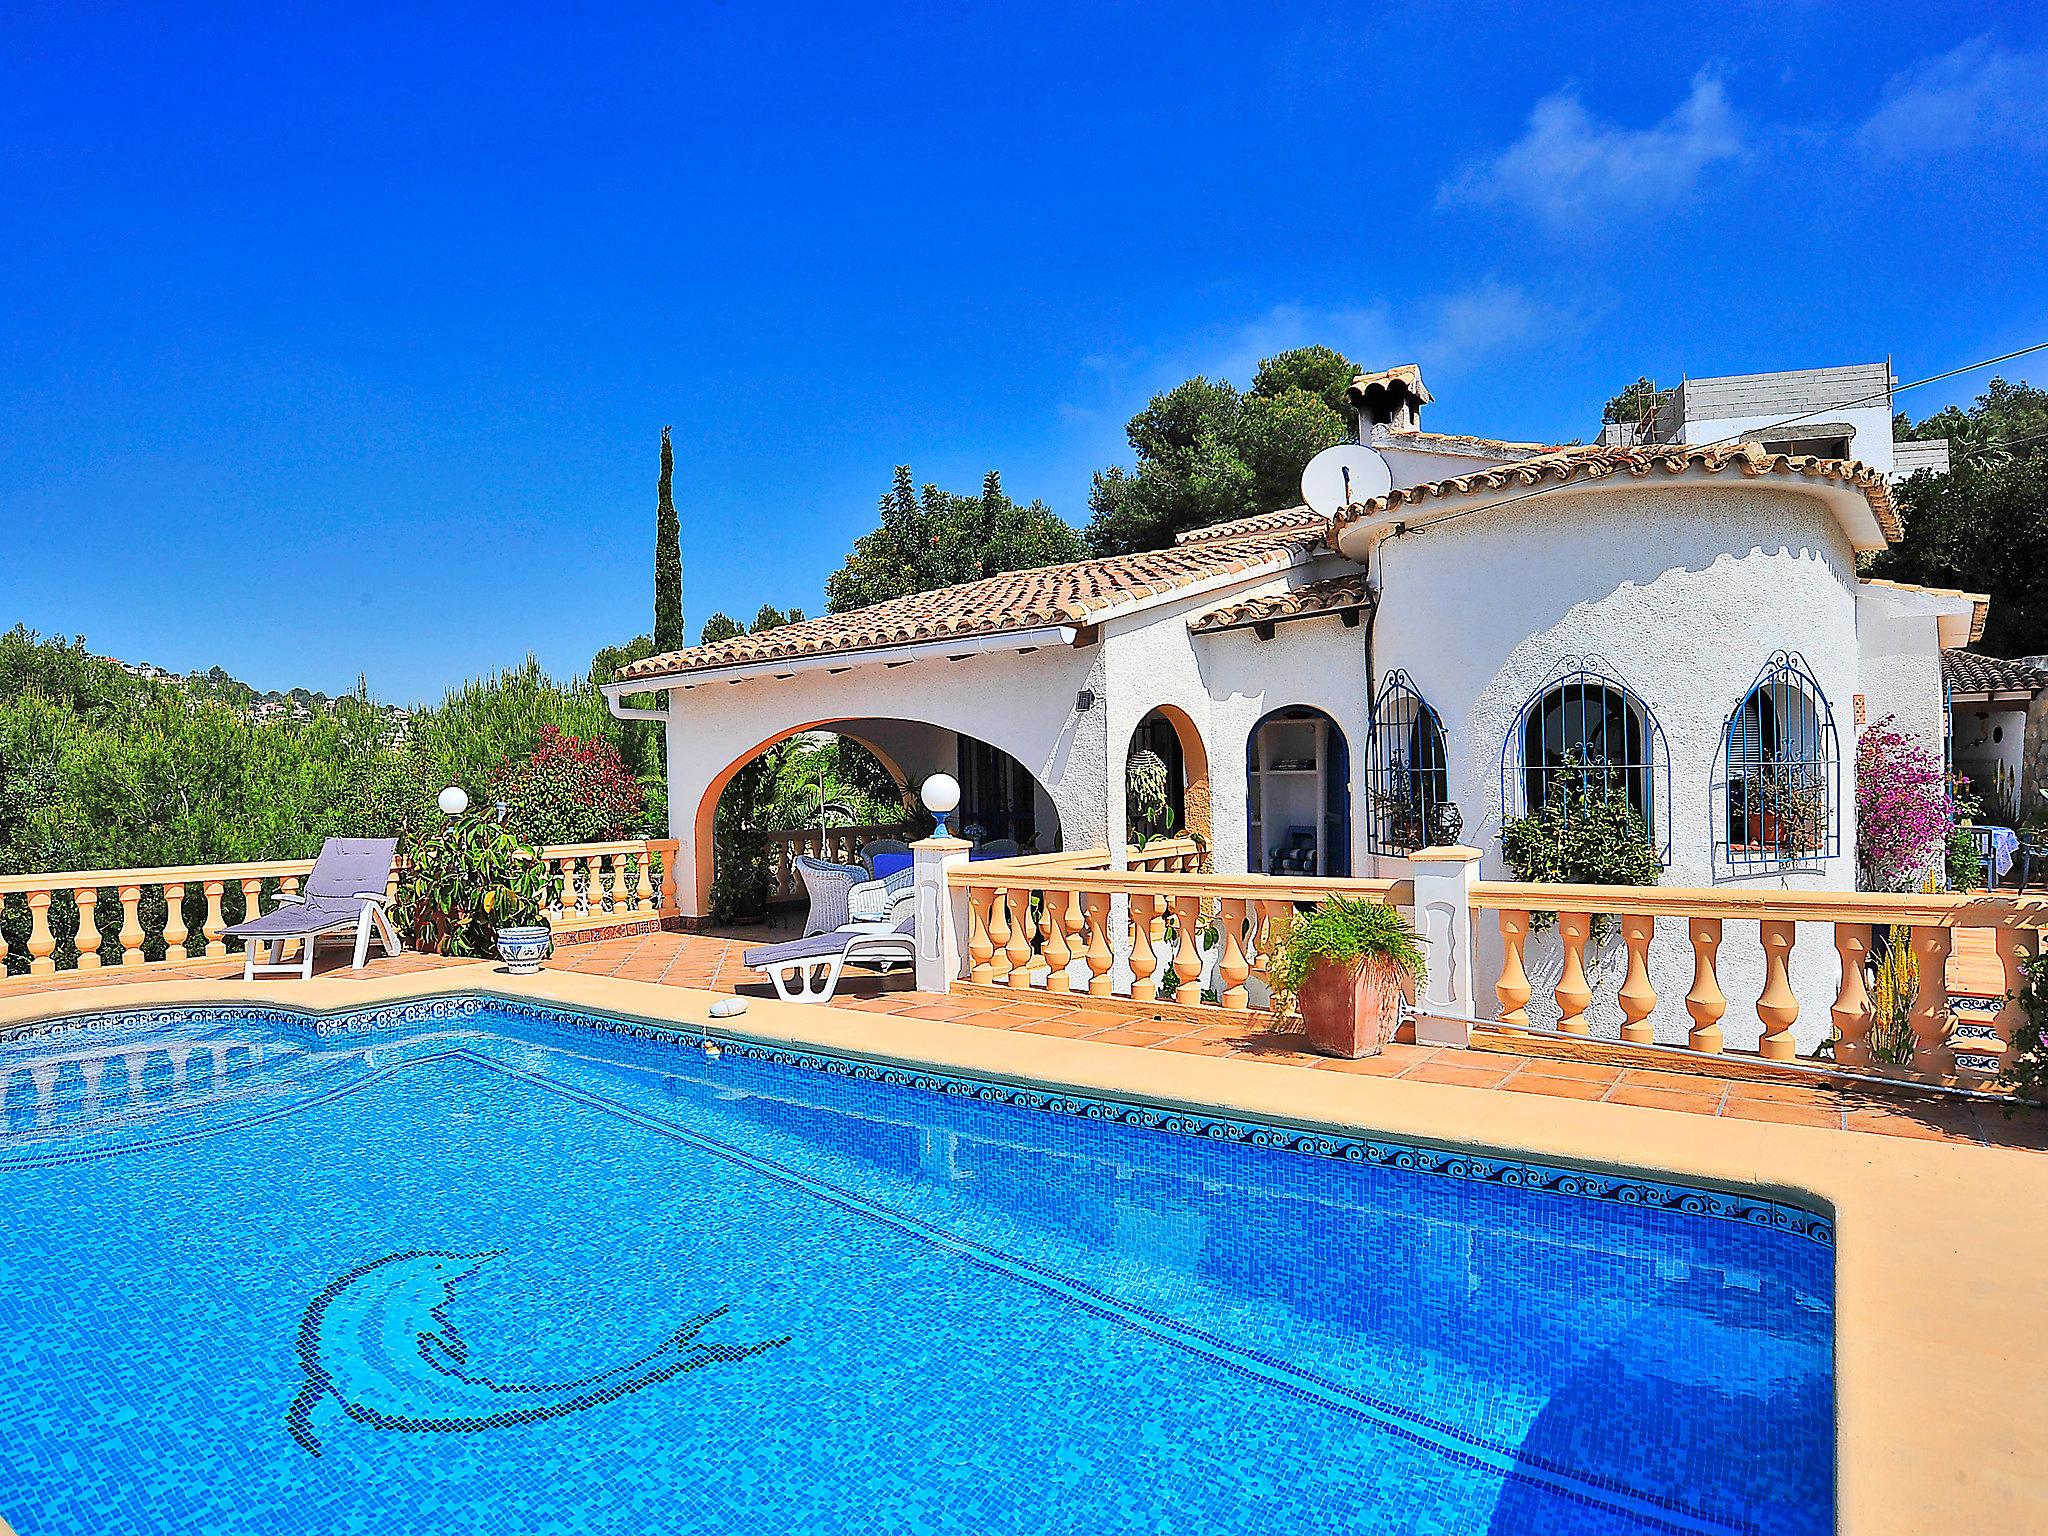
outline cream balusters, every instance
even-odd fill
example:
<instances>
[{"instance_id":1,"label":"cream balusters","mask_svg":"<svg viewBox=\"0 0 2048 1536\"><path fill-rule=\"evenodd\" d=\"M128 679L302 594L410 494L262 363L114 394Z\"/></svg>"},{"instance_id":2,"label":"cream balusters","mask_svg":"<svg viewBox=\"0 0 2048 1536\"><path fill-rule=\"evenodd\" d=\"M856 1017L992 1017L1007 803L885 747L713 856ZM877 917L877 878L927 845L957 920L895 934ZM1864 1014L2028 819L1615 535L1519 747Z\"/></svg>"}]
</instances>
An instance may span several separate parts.
<instances>
[{"instance_id":1,"label":"cream balusters","mask_svg":"<svg viewBox=\"0 0 2048 1536\"><path fill-rule=\"evenodd\" d=\"M1498 914L1503 944L1503 965L1495 986L1500 1022L1513 1027L1527 1026L1526 1006L1534 992L1526 971L1525 957L1527 940L1531 925L1531 914L1525 911L1503 908Z\"/></svg>"},{"instance_id":2,"label":"cream balusters","mask_svg":"<svg viewBox=\"0 0 2048 1536\"><path fill-rule=\"evenodd\" d=\"M1652 1044L1655 1038L1651 1020L1658 998L1648 972L1648 952L1654 937L1655 917L1647 915L1629 915L1621 919L1627 958L1627 971L1617 997L1624 1017L1619 1037L1628 1044Z\"/></svg>"},{"instance_id":3,"label":"cream balusters","mask_svg":"<svg viewBox=\"0 0 2048 1536\"><path fill-rule=\"evenodd\" d=\"M1789 959L1795 940L1796 926L1792 921L1772 919L1760 922L1760 939L1765 953L1766 981L1755 1008L1762 1027L1758 1050L1765 1059L1780 1061L1794 1060L1797 1054L1792 1030L1800 1011L1798 999L1790 984Z\"/></svg>"},{"instance_id":4,"label":"cream balusters","mask_svg":"<svg viewBox=\"0 0 2048 1536\"><path fill-rule=\"evenodd\" d=\"M1725 1040L1719 1023L1726 1013L1727 1001L1721 990L1717 974L1718 952L1723 940L1723 922L1717 918L1695 918L1688 923L1689 939L1694 952L1694 972L1692 985L1686 996L1686 1008L1694 1022L1688 1036L1688 1048L1707 1053L1719 1053Z\"/></svg>"},{"instance_id":5,"label":"cream balusters","mask_svg":"<svg viewBox=\"0 0 2048 1536\"><path fill-rule=\"evenodd\" d=\"M74 942L77 953L77 968L81 970L94 970L101 968L102 962L98 952L103 941L97 925L96 909L99 891L93 887L82 887L73 891L78 924Z\"/></svg>"},{"instance_id":6,"label":"cream balusters","mask_svg":"<svg viewBox=\"0 0 2048 1536\"><path fill-rule=\"evenodd\" d=\"M1584 953L1591 931L1591 915L1577 912L1559 912L1557 916L1557 927L1563 958L1563 969L1553 994L1559 1011L1557 1029L1566 1034L1587 1035L1591 1032L1585 1016L1594 996L1585 970Z\"/></svg>"},{"instance_id":7,"label":"cream balusters","mask_svg":"<svg viewBox=\"0 0 2048 1536\"><path fill-rule=\"evenodd\" d=\"M1865 969L1873 944L1873 929L1870 923L1836 923L1835 944L1841 968L1837 996L1831 1015L1836 1035L1834 1056L1837 1063L1848 1070L1863 1070L1871 1065L1869 1034L1874 1018L1873 1004L1866 984Z\"/></svg>"}]
</instances>

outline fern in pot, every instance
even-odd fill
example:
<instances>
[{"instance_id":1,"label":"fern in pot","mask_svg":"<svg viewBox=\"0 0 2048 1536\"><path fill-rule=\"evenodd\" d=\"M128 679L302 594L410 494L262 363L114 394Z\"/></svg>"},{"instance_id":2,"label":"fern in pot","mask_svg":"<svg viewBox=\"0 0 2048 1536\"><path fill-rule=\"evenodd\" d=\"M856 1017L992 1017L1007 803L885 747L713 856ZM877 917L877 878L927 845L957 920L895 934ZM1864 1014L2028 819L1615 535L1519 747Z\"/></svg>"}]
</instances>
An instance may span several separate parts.
<instances>
[{"instance_id":1,"label":"fern in pot","mask_svg":"<svg viewBox=\"0 0 2048 1536\"><path fill-rule=\"evenodd\" d=\"M1326 1055L1351 1058L1378 1055L1395 1035L1407 980L1420 981L1426 973L1425 957L1417 934L1393 907L1378 901L1329 898L1313 910L1290 919L1278 944L1271 972L1276 1017L1290 1001L1299 1013L1311 1047Z\"/></svg>"}]
</instances>

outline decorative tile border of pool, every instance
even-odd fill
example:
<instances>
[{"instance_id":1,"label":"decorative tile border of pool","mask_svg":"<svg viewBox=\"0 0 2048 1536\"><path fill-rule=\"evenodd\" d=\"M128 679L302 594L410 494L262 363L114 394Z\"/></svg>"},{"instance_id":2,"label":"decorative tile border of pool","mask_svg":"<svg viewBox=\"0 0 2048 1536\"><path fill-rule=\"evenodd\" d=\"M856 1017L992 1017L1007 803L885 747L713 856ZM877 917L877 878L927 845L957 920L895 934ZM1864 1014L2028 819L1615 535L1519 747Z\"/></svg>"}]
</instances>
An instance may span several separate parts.
<instances>
[{"instance_id":1,"label":"decorative tile border of pool","mask_svg":"<svg viewBox=\"0 0 2048 1536\"><path fill-rule=\"evenodd\" d=\"M470 994L417 999L326 1014L272 1005L196 1004L172 1007L108 1010L35 1021L0 1032L0 1044L114 1025L131 1028L252 1020L332 1037L421 1023L461 1021L485 1012L504 1012L550 1024L673 1045L716 1046L724 1053L843 1077L1186 1136L1257 1146L1317 1157L1628 1206L1690 1214L1767 1228L1833 1247L1834 1223L1827 1215L1767 1197L1341 1134L1089 1095L1042 1090L986 1078L894 1065L764 1042L698 1025L665 1024L578 1007L491 995Z\"/></svg>"}]
</instances>

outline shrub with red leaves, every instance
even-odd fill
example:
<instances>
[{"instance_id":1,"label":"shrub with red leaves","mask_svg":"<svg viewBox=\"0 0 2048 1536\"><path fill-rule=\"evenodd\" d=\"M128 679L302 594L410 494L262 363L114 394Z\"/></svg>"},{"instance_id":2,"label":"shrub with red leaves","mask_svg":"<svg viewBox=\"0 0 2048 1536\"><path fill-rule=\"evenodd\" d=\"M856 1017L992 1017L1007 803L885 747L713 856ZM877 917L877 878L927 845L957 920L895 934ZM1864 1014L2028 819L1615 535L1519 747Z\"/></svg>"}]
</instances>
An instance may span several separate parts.
<instances>
[{"instance_id":1,"label":"shrub with red leaves","mask_svg":"<svg viewBox=\"0 0 2048 1536\"><path fill-rule=\"evenodd\" d=\"M527 760L505 763L494 780L495 797L507 803L507 825L535 846L612 840L643 833L646 814L645 793L611 742L602 738L579 740L550 725L541 727L540 744Z\"/></svg>"}]
</instances>

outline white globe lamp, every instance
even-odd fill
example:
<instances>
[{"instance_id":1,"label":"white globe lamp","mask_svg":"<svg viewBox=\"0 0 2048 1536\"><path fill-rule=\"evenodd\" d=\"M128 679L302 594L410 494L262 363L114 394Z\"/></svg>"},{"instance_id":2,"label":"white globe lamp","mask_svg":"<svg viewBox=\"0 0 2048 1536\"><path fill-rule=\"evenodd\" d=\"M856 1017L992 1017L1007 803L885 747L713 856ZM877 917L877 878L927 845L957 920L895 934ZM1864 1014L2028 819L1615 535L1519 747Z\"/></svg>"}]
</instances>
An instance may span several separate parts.
<instances>
[{"instance_id":1,"label":"white globe lamp","mask_svg":"<svg viewBox=\"0 0 2048 1536\"><path fill-rule=\"evenodd\" d=\"M921 788L921 796L926 808L933 813L935 820L934 837L948 837L947 818L958 806L961 796L960 786L952 776L941 773L927 777Z\"/></svg>"},{"instance_id":2,"label":"white globe lamp","mask_svg":"<svg viewBox=\"0 0 2048 1536\"><path fill-rule=\"evenodd\" d=\"M467 794L461 787L452 785L440 792L437 802L440 810L447 816L452 818L461 816L468 807L469 802Z\"/></svg>"}]
</instances>

